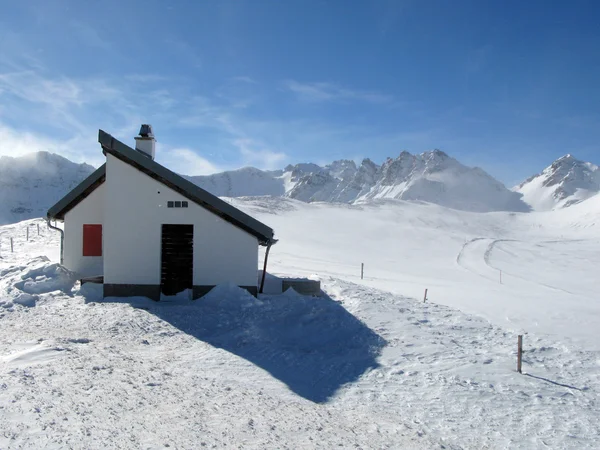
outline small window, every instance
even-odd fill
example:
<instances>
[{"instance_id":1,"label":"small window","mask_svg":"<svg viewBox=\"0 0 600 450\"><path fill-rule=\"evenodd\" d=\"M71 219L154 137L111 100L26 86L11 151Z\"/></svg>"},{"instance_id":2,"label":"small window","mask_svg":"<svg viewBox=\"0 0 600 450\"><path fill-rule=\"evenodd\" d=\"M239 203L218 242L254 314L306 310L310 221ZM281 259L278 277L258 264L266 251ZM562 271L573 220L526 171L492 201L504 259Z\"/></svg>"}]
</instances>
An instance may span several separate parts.
<instances>
[{"instance_id":1,"label":"small window","mask_svg":"<svg viewBox=\"0 0 600 450\"><path fill-rule=\"evenodd\" d=\"M174 206L174 202L172 201L168 201L167 204L168 208L173 208Z\"/></svg>"},{"instance_id":2,"label":"small window","mask_svg":"<svg viewBox=\"0 0 600 450\"><path fill-rule=\"evenodd\" d=\"M102 256L102 224L83 224L83 256Z\"/></svg>"},{"instance_id":3,"label":"small window","mask_svg":"<svg viewBox=\"0 0 600 450\"><path fill-rule=\"evenodd\" d=\"M187 208L188 206L188 202L186 201L182 201L181 203L181 207L183 208Z\"/></svg>"},{"instance_id":4,"label":"small window","mask_svg":"<svg viewBox=\"0 0 600 450\"><path fill-rule=\"evenodd\" d=\"M181 201L177 201L173 202L175 203L175 208L180 208L181 206Z\"/></svg>"}]
</instances>

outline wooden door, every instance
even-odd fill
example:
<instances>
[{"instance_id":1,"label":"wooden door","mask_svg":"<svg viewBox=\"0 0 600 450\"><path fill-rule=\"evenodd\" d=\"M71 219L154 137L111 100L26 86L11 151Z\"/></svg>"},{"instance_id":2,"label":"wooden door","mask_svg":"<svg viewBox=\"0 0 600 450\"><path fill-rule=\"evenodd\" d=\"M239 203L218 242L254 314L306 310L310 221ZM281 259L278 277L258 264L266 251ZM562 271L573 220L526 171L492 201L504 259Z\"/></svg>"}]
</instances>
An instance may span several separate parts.
<instances>
[{"instance_id":1,"label":"wooden door","mask_svg":"<svg viewBox=\"0 0 600 450\"><path fill-rule=\"evenodd\" d=\"M165 295L174 295L186 289L192 289L193 285L193 235L194 229L193 225L169 224L162 224L161 270L161 292Z\"/></svg>"}]
</instances>

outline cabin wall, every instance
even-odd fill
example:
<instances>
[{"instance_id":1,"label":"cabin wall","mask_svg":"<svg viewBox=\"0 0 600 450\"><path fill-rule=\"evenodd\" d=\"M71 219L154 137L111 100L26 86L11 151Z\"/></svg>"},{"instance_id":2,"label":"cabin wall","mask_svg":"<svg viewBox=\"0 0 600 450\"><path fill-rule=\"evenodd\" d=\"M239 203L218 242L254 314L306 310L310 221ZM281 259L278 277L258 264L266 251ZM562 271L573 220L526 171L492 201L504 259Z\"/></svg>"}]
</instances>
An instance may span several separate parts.
<instances>
[{"instance_id":1,"label":"cabin wall","mask_svg":"<svg viewBox=\"0 0 600 450\"><path fill-rule=\"evenodd\" d=\"M107 157L104 237L104 280L106 293L106 285L141 285L153 292L153 287L160 285L161 269L161 224L194 224L193 285L201 287L211 286L228 281L241 286L256 286L258 263L258 239L194 203L135 168L108 153ZM188 208L167 208L167 201L188 201ZM129 288L125 287L120 291L125 292Z\"/></svg>"},{"instance_id":2,"label":"cabin wall","mask_svg":"<svg viewBox=\"0 0 600 450\"><path fill-rule=\"evenodd\" d=\"M83 225L88 224L103 224L104 218L104 197L105 185L102 184L66 214L64 218L64 237L63 262L65 267L77 273L79 277L87 277L101 275L103 274L103 256L83 256Z\"/></svg>"}]
</instances>

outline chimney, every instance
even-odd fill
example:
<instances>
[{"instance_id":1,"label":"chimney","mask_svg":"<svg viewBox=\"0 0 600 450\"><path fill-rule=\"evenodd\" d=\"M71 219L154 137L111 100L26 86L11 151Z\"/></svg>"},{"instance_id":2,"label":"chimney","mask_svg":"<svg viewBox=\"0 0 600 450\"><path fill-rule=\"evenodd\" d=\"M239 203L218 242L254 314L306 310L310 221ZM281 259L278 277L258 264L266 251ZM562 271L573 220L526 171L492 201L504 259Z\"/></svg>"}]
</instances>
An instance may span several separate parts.
<instances>
[{"instance_id":1,"label":"chimney","mask_svg":"<svg viewBox=\"0 0 600 450\"><path fill-rule=\"evenodd\" d=\"M146 156L154 160L155 154L155 140L152 128L152 126L148 124L142 124L140 129L139 136L135 136L136 144L136 150L140 152Z\"/></svg>"}]
</instances>

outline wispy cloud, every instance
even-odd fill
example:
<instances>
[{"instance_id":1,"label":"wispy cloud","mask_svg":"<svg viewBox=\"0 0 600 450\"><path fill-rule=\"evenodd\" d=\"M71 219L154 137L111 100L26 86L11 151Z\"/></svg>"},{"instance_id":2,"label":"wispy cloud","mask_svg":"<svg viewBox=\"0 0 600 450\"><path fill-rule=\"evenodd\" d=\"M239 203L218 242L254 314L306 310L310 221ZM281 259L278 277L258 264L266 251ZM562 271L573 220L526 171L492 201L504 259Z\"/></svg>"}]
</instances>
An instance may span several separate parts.
<instances>
[{"instance_id":1,"label":"wispy cloud","mask_svg":"<svg viewBox=\"0 0 600 450\"><path fill-rule=\"evenodd\" d=\"M232 81L244 83L253 84L257 84L257 82L252 78L248 76L236 76L229 79Z\"/></svg>"},{"instance_id":2,"label":"wispy cloud","mask_svg":"<svg viewBox=\"0 0 600 450\"><path fill-rule=\"evenodd\" d=\"M203 175L215 173L220 171L220 168L201 156L196 152L187 148L177 148L169 149L163 148L162 151L157 151L157 160L162 163L171 170L184 175Z\"/></svg>"},{"instance_id":3,"label":"wispy cloud","mask_svg":"<svg viewBox=\"0 0 600 450\"><path fill-rule=\"evenodd\" d=\"M0 146L0 154L14 155L40 150L56 152L77 162L86 161L97 166L103 158L96 141L98 127L102 128L125 142L131 142L141 123L153 123L159 142L157 159L174 171L188 175L206 174L247 165L265 169L282 168L296 154L305 160L344 158L349 154L362 156L364 151L389 151L392 155L397 148L416 147L434 139L430 134L390 136L375 128L348 123L330 118L277 117L265 104L270 93L268 87L245 77L227 79L209 91L192 95L189 80L166 78L158 74L126 74L116 78L67 77L54 75L42 67L33 68L21 61L7 68L0 62ZM286 86L290 92L307 101L359 102L394 106L393 98L376 92L351 90L332 83L301 83L290 80Z\"/></svg>"},{"instance_id":4,"label":"wispy cloud","mask_svg":"<svg viewBox=\"0 0 600 450\"><path fill-rule=\"evenodd\" d=\"M94 28L90 25L86 23L78 21L71 21L70 25L75 34L85 41L89 45L92 47L99 48L105 50L111 50L112 47L108 41Z\"/></svg>"},{"instance_id":5,"label":"wispy cloud","mask_svg":"<svg viewBox=\"0 0 600 450\"><path fill-rule=\"evenodd\" d=\"M238 139L234 140L234 144L238 147L247 165L252 165L267 169L280 168L282 163L287 157L286 153L271 150L252 140L253 139Z\"/></svg>"},{"instance_id":6,"label":"wispy cloud","mask_svg":"<svg viewBox=\"0 0 600 450\"><path fill-rule=\"evenodd\" d=\"M375 91L353 90L333 83L325 82L302 83L295 80L288 80L283 83L285 88L293 93L301 100L313 102L336 101L340 102L355 101L378 104L390 103L394 100L392 96L386 95Z\"/></svg>"},{"instance_id":7,"label":"wispy cloud","mask_svg":"<svg viewBox=\"0 0 600 450\"><path fill-rule=\"evenodd\" d=\"M203 61L197 51L195 47L186 41L176 36L168 37L164 42L170 49L170 51L176 55L186 63L197 69L201 69L203 66Z\"/></svg>"},{"instance_id":8,"label":"wispy cloud","mask_svg":"<svg viewBox=\"0 0 600 450\"><path fill-rule=\"evenodd\" d=\"M102 156L100 152L82 152L82 149L91 148L96 148L95 139L95 135L91 135L86 137L80 136L75 136L65 139L54 139L42 134L32 132L13 128L1 122L0 123L0 155L17 157L40 151L46 151L59 154L75 162L81 163L86 162L97 167L102 163Z\"/></svg>"}]
</instances>

